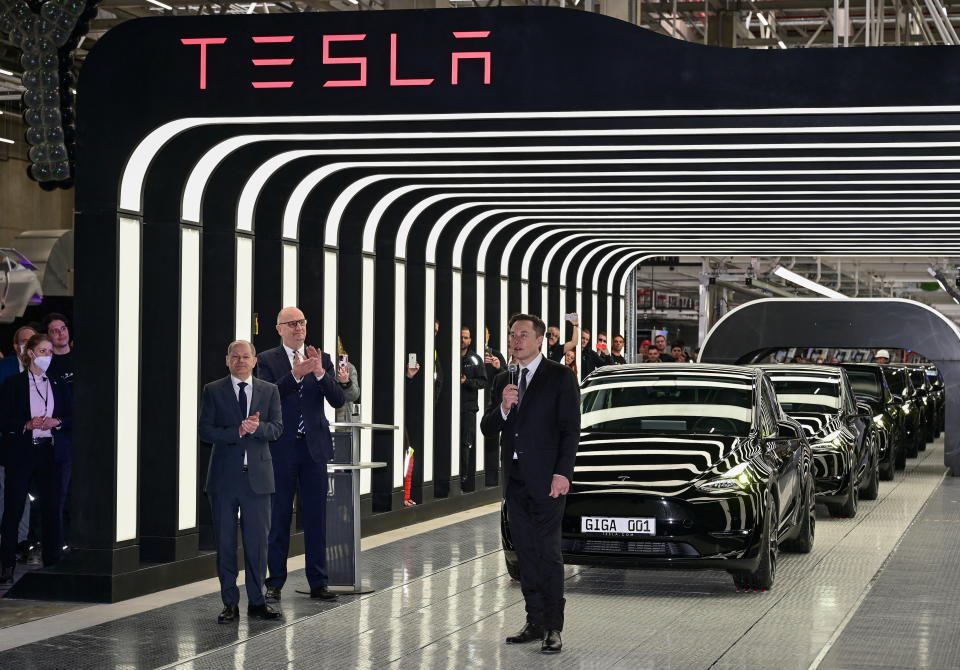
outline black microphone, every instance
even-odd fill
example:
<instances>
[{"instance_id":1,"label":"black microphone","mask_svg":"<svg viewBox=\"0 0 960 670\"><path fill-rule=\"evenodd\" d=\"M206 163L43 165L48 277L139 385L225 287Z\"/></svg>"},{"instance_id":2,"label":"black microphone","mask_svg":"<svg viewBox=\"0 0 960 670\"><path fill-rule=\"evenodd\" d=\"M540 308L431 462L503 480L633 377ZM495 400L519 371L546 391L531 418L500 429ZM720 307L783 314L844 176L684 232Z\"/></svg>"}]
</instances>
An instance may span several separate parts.
<instances>
[{"instance_id":1,"label":"black microphone","mask_svg":"<svg viewBox=\"0 0 960 670\"><path fill-rule=\"evenodd\" d=\"M509 382L512 386L517 384L518 367L515 363L508 364ZM515 402L511 407L511 411L518 406Z\"/></svg>"}]
</instances>

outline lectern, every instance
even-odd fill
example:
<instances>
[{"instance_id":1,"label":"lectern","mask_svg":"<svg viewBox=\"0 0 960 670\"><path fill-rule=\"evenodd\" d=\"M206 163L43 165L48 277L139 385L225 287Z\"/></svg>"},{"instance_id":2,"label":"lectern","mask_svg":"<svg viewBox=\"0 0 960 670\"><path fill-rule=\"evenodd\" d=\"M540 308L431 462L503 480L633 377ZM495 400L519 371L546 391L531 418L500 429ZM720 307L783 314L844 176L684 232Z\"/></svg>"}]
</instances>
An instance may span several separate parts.
<instances>
[{"instance_id":1,"label":"lectern","mask_svg":"<svg viewBox=\"0 0 960 670\"><path fill-rule=\"evenodd\" d=\"M360 476L362 470L387 466L382 462L360 462L360 436L362 430L398 430L398 426L382 424L354 423L331 423L332 428L350 428L349 432L333 431L334 458L327 466L329 481L326 515L328 586L330 590L339 593L355 594L370 593L373 589L363 585L360 565L361 543Z\"/></svg>"}]
</instances>

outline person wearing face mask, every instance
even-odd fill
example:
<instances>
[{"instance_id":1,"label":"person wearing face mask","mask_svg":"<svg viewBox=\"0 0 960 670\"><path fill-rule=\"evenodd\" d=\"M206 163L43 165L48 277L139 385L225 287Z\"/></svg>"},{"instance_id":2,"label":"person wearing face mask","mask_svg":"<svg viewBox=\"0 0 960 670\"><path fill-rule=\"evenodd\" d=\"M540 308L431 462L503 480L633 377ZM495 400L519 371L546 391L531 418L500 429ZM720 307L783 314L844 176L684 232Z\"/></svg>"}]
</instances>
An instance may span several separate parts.
<instances>
[{"instance_id":1,"label":"person wearing face mask","mask_svg":"<svg viewBox=\"0 0 960 670\"><path fill-rule=\"evenodd\" d=\"M0 428L5 440L6 479L3 516L0 522L0 583L13 583L17 530L31 478L36 477L39 483L42 524L42 558L44 567L58 563L63 545L63 512L66 488L65 484L70 465L70 438L72 397L67 383L48 377L47 372L52 360L54 347L47 334L35 334L25 344L22 359L26 369L18 375L8 378L0 389Z\"/></svg>"}]
</instances>

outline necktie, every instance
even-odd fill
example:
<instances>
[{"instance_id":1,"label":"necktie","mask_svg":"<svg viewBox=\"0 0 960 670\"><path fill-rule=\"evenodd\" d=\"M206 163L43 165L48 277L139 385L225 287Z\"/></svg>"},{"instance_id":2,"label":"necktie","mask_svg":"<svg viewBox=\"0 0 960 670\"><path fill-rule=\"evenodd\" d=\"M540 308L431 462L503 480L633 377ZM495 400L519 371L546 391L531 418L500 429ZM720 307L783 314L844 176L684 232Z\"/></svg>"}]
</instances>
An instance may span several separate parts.
<instances>
[{"instance_id":1,"label":"necktie","mask_svg":"<svg viewBox=\"0 0 960 670\"><path fill-rule=\"evenodd\" d=\"M524 367L521 371L521 377L518 389L518 403L522 401L527 388L527 379L528 369Z\"/></svg>"},{"instance_id":2,"label":"necktie","mask_svg":"<svg viewBox=\"0 0 960 670\"><path fill-rule=\"evenodd\" d=\"M241 415L244 420L248 417L247 408L248 406L247 401L247 397L245 392L245 388L248 384L245 382L239 382L238 402Z\"/></svg>"},{"instance_id":3,"label":"necktie","mask_svg":"<svg viewBox=\"0 0 960 670\"><path fill-rule=\"evenodd\" d=\"M299 434L305 434L305 425L302 412L302 410L299 416L297 430ZM302 379L298 385L298 398L302 401L303 380ZM294 358L296 364L302 361L302 359L299 350L294 352Z\"/></svg>"}]
</instances>

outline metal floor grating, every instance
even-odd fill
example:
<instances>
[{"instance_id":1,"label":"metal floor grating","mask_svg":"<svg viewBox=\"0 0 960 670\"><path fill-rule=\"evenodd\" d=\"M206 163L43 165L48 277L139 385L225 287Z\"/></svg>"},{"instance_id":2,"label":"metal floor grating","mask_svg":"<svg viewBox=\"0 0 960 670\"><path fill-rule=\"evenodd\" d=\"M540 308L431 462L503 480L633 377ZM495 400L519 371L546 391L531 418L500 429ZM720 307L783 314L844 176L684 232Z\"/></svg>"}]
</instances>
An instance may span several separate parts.
<instances>
[{"instance_id":1,"label":"metal floor grating","mask_svg":"<svg viewBox=\"0 0 960 670\"><path fill-rule=\"evenodd\" d=\"M938 490L943 473L942 448L938 441L892 482L882 482L879 501L863 501L856 519L832 519L819 509L815 549L808 555L781 554L777 584L769 594L737 594L727 574L705 571L632 571L603 568L568 567L565 648L559 659L539 655L535 645L505 646L502 637L520 626L524 617L520 588L508 579L499 548L498 516L491 514L388 544L363 552L365 578L378 591L363 597L342 597L337 604L315 603L292 592L307 585L302 571L293 572L284 591L282 623L250 621L242 614L239 626L218 626L219 595L211 594L0 652L0 667L85 669L174 667L183 668L466 668L535 670L539 668L717 668L809 668L855 607L932 491L946 491L960 500L960 482L950 481ZM917 522L907 531L908 537L925 524L946 537L926 546L903 542L876 581L890 579L902 589L883 596L891 603L916 592L915 585L931 579L937 567L952 564L960 547L960 523ZM915 608L901 618L864 617L863 637L886 635L894 645L898 635L934 638L941 647L953 639L946 629L959 623L960 598L940 597L956 580L947 572L942 582L928 590L925 620ZM845 639L861 621L857 612L820 667L855 667L845 655ZM881 658L897 659L898 667L923 667L924 659L947 657L920 653L920 646L908 644ZM952 512L937 494L924 509L945 517ZM896 568L902 551L923 563L923 569ZM882 593L874 586L861 609ZM877 600L879 613L892 608ZM910 608L920 601L911 595Z\"/></svg>"}]
</instances>

